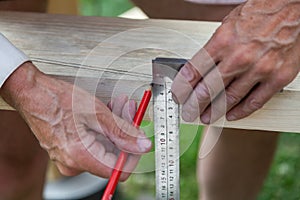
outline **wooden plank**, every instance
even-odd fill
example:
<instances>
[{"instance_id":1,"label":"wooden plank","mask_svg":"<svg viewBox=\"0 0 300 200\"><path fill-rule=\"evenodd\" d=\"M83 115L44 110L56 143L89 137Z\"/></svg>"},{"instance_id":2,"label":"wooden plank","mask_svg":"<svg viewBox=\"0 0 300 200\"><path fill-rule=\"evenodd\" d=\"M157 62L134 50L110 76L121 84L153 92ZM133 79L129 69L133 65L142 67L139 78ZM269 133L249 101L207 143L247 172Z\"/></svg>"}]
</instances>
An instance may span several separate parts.
<instances>
[{"instance_id":1,"label":"wooden plank","mask_svg":"<svg viewBox=\"0 0 300 200\"><path fill-rule=\"evenodd\" d=\"M165 20L134 20L115 18L87 17L26 13L0 12L0 31L18 47L31 57L34 62L43 72L61 79L78 84L93 93L106 102L113 96L123 93L127 94L132 98L138 100L141 96L144 87L150 83L152 78L151 71L151 59L160 56L189 58L206 42L220 23ZM234 122L226 122L225 127L293 132L300 132L300 79L298 78L282 92L278 94L258 112L245 119ZM4 101L0 99L0 109L11 109Z\"/></svg>"}]
</instances>

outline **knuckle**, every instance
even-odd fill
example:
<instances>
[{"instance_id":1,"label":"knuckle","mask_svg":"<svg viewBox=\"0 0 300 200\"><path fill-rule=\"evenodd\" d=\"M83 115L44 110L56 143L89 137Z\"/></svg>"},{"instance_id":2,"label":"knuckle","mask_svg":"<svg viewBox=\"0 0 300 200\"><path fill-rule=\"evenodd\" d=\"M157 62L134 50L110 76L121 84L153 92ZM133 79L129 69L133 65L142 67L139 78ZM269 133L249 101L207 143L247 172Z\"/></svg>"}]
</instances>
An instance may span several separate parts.
<instances>
[{"instance_id":1,"label":"knuckle","mask_svg":"<svg viewBox=\"0 0 300 200\"><path fill-rule=\"evenodd\" d=\"M232 43L231 34L229 31L230 30L227 30L226 26L222 25L216 30L216 31L213 35L213 39L216 44L220 47L226 47L230 44Z\"/></svg>"},{"instance_id":2,"label":"knuckle","mask_svg":"<svg viewBox=\"0 0 300 200\"><path fill-rule=\"evenodd\" d=\"M289 83L292 82L295 77L297 73L294 74L289 71L284 71L282 72L277 74L275 78L276 82L276 86L279 88L281 88L285 86Z\"/></svg>"},{"instance_id":3,"label":"knuckle","mask_svg":"<svg viewBox=\"0 0 300 200\"><path fill-rule=\"evenodd\" d=\"M182 76L186 78L188 82L192 82L198 80L200 78L200 74L196 67L197 63L193 63L190 61L188 61L182 69L183 70L180 70L181 75L184 75Z\"/></svg>"},{"instance_id":4,"label":"knuckle","mask_svg":"<svg viewBox=\"0 0 300 200\"><path fill-rule=\"evenodd\" d=\"M121 178L120 176L120 181L123 182L124 182L129 178L130 174L130 173L123 172Z\"/></svg>"},{"instance_id":5,"label":"knuckle","mask_svg":"<svg viewBox=\"0 0 300 200\"><path fill-rule=\"evenodd\" d=\"M263 107L264 104L256 99L251 99L248 104L248 110L251 112L253 112Z\"/></svg>"},{"instance_id":6,"label":"knuckle","mask_svg":"<svg viewBox=\"0 0 300 200\"><path fill-rule=\"evenodd\" d=\"M76 173L72 170L70 170L66 168L62 167L63 168L59 168L59 171L62 175L67 176L73 176L77 174L78 173Z\"/></svg>"},{"instance_id":7,"label":"knuckle","mask_svg":"<svg viewBox=\"0 0 300 200\"><path fill-rule=\"evenodd\" d=\"M65 162L68 167L72 167L71 168L76 166L76 165L75 161L71 159L67 159Z\"/></svg>"},{"instance_id":8,"label":"knuckle","mask_svg":"<svg viewBox=\"0 0 300 200\"><path fill-rule=\"evenodd\" d=\"M195 93L198 101L200 102L204 101L208 101L210 98L210 93L208 87L207 87L203 84L198 85L195 89Z\"/></svg>"},{"instance_id":9,"label":"knuckle","mask_svg":"<svg viewBox=\"0 0 300 200\"><path fill-rule=\"evenodd\" d=\"M226 93L226 97L227 105L235 105L240 102L241 98L240 96L236 94L237 93L232 90L228 90Z\"/></svg>"},{"instance_id":10,"label":"knuckle","mask_svg":"<svg viewBox=\"0 0 300 200\"><path fill-rule=\"evenodd\" d=\"M119 138L120 139L126 139L128 137L128 133L127 135L129 128L129 123L128 123L124 120L119 120L116 125L117 126L114 126L113 130L112 130L115 136Z\"/></svg>"},{"instance_id":11,"label":"knuckle","mask_svg":"<svg viewBox=\"0 0 300 200\"><path fill-rule=\"evenodd\" d=\"M272 73L273 69L273 67L269 65L265 65L261 66L261 65L255 69L255 76L261 77L265 77L270 75Z\"/></svg>"},{"instance_id":12,"label":"knuckle","mask_svg":"<svg viewBox=\"0 0 300 200\"><path fill-rule=\"evenodd\" d=\"M238 53L237 58L236 58L238 63L241 65L248 65L253 61L252 54L246 50L244 51L240 51L242 52Z\"/></svg>"},{"instance_id":13,"label":"knuckle","mask_svg":"<svg viewBox=\"0 0 300 200\"><path fill-rule=\"evenodd\" d=\"M239 47L237 47L235 54L234 52L231 59L231 63L238 66L246 66L250 65L253 61L253 57L251 52L249 52L247 48Z\"/></svg>"}]
</instances>

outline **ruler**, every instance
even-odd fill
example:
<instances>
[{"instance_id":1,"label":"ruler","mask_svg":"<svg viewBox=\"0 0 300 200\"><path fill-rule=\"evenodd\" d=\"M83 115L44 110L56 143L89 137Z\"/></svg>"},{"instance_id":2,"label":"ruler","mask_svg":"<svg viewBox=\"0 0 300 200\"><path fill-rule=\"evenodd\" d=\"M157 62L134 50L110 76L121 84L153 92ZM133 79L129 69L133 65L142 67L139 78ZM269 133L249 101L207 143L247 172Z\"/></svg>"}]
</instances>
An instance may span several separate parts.
<instances>
[{"instance_id":1,"label":"ruler","mask_svg":"<svg viewBox=\"0 0 300 200\"><path fill-rule=\"evenodd\" d=\"M157 58L152 61L153 67L153 118L154 122L155 144L156 186L156 200L180 200L180 180L179 159L180 155L179 140L179 129L180 121L179 106L172 99L171 87L172 81L181 67L183 66L186 61L185 59L163 58Z\"/></svg>"}]
</instances>

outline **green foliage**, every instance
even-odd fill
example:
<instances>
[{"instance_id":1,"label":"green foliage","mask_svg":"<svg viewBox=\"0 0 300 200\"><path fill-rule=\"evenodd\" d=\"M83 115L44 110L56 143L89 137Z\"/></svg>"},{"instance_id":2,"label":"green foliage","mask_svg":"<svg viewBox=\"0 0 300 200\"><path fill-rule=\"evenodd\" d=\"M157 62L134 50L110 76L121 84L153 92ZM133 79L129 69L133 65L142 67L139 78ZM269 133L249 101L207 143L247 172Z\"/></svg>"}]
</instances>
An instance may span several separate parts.
<instances>
[{"instance_id":1,"label":"green foliage","mask_svg":"<svg viewBox=\"0 0 300 200\"><path fill-rule=\"evenodd\" d=\"M258 199L262 200L279 199L296 200L300 199L300 192L299 194L300 182L300 134L283 133L279 139L278 148L270 171ZM181 200L196 200L198 197L198 187L196 177L196 166L199 142L201 135L201 128L199 130L188 150L184 152L180 159L180 168L181 178L180 180ZM142 199L143 195L154 199L155 195L155 176L154 171L150 173L140 174L135 174L130 177L129 180L122 184L121 190L124 200L133 200ZM186 125L182 125L182 132L186 135L194 131L194 126ZM151 124L148 124L146 131L150 137L151 134ZM187 136L181 135L181 140L187 140ZM150 162L154 162L154 158L153 160Z\"/></svg>"},{"instance_id":2,"label":"green foliage","mask_svg":"<svg viewBox=\"0 0 300 200\"><path fill-rule=\"evenodd\" d=\"M133 7L133 4L128 0L79 0L80 10L81 14L87 16L117 16L128 10Z\"/></svg>"},{"instance_id":3,"label":"green foliage","mask_svg":"<svg viewBox=\"0 0 300 200\"><path fill-rule=\"evenodd\" d=\"M259 200L279 199L283 199L292 200L300 199L300 192L299 194L300 183L300 134L282 133L279 142L278 147L274 161L264 186L259 197Z\"/></svg>"},{"instance_id":4,"label":"green foliage","mask_svg":"<svg viewBox=\"0 0 300 200\"><path fill-rule=\"evenodd\" d=\"M198 189L196 177L196 167L198 150L198 146L202 129L202 128L198 126L186 125L181 125L180 145L184 151L182 156L180 158L180 193L181 199L185 200L189 199L190 200L197 199L198 193ZM150 172L148 173L136 174L132 174L126 182L121 184L121 194L123 200L147 199L146 196L150 199L154 199L155 195L155 172ZM142 127L145 132L146 132L147 136L153 139L153 124L148 122L143 122ZM154 157L145 159L143 156L137 168L144 168L149 165L153 166L154 162Z\"/></svg>"}]
</instances>

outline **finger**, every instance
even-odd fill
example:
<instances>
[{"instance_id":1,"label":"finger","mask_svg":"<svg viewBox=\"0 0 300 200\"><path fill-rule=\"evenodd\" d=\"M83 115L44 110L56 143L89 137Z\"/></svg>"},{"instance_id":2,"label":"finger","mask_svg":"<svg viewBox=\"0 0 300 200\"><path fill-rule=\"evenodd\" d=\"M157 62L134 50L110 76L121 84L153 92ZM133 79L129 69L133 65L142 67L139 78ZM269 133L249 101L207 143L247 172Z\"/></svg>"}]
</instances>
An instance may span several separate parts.
<instances>
[{"instance_id":1,"label":"finger","mask_svg":"<svg viewBox=\"0 0 300 200\"><path fill-rule=\"evenodd\" d=\"M146 136L143 131L138 129L133 126L128 122L123 119L116 117L115 116L115 121L114 128L111 128L112 131L111 134L107 135L109 138L119 149L128 153L139 154L145 153L149 151L150 151L152 145L151 142Z\"/></svg>"},{"instance_id":2,"label":"finger","mask_svg":"<svg viewBox=\"0 0 300 200\"><path fill-rule=\"evenodd\" d=\"M121 116L122 115L122 111L124 106L128 100L128 97L125 95L121 95L117 97L111 101L111 108L112 112L118 116Z\"/></svg>"},{"instance_id":3,"label":"finger","mask_svg":"<svg viewBox=\"0 0 300 200\"><path fill-rule=\"evenodd\" d=\"M236 79L232 82L226 88L225 97L224 94L218 96L216 100L205 110L201 116L201 121L206 124L213 123L225 114L222 106L223 104L226 108L226 112L227 112L240 102L250 91L258 82L259 80L257 77L250 73L246 73L245 75Z\"/></svg>"},{"instance_id":4,"label":"finger","mask_svg":"<svg viewBox=\"0 0 300 200\"><path fill-rule=\"evenodd\" d=\"M95 142L90 146L88 150L93 157L99 162L106 167L113 168L114 168L117 158L116 154L112 152L107 151L107 150L103 145L103 143L97 142ZM94 167L96 168L97 166L95 165ZM96 174L96 171L95 172Z\"/></svg>"},{"instance_id":5,"label":"finger","mask_svg":"<svg viewBox=\"0 0 300 200\"><path fill-rule=\"evenodd\" d=\"M134 155L129 155L129 156L125 165L122 171L122 173L120 179L122 181L123 181L127 180L131 173L133 172L137 165L140 159L140 156Z\"/></svg>"},{"instance_id":6,"label":"finger","mask_svg":"<svg viewBox=\"0 0 300 200\"><path fill-rule=\"evenodd\" d=\"M103 144L96 140L94 142L89 145L91 146L78 146L75 148L73 148L73 155L76 155L75 159L77 159L75 161L80 167L82 169L96 175L101 177L106 178L110 177L112 170L113 169L117 159L117 156L113 153L109 152L104 148Z\"/></svg>"},{"instance_id":7,"label":"finger","mask_svg":"<svg viewBox=\"0 0 300 200\"><path fill-rule=\"evenodd\" d=\"M111 110L112 110L112 100L111 100L107 103L107 107Z\"/></svg>"},{"instance_id":8,"label":"finger","mask_svg":"<svg viewBox=\"0 0 300 200\"><path fill-rule=\"evenodd\" d=\"M182 108L182 116L185 121L191 122L193 121L202 114L207 107L221 92L225 90L226 85L227 85L231 82L232 78L233 77L222 77L221 73L220 73L218 68L214 68L206 75L202 81L198 83L194 90L193 94L185 103Z\"/></svg>"},{"instance_id":9,"label":"finger","mask_svg":"<svg viewBox=\"0 0 300 200\"><path fill-rule=\"evenodd\" d=\"M88 130L86 131L88 136L87 136L83 138L81 136L81 140L85 147L87 147L91 146L91 144L97 140L97 142L101 143L107 152L109 152L114 153L116 148L115 146L107 137L92 130ZM94 138L92 141L91 135L95 137ZM86 138L89 137L89 139L85 139L84 141L84 138Z\"/></svg>"},{"instance_id":10,"label":"finger","mask_svg":"<svg viewBox=\"0 0 300 200\"><path fill-rule=\"evenodd\" d=\"M190 95L193 90L194 86L214 67L215 67L215 63L214 61L206 51L204 48L203 48L193 56L193 58L186 63L179 72L175 78L171 88L173 95L174 100L178 103L183 104L187 99Z\"/></svg>"},{"instance_id":11,"label":"finger","mask_svg":"<svg viewBox=\"0 0 300 200\"><path fill-rule=\"evenodd\" d=\"M131 100L127 101L122 110L122 114L121 117L130 123L132 123L133 120L136 112L137 105L135 101L134 100Z\"/></svg>"},{"instance_id":12,"label":"finger","mask_svg":"<svg viewBox=\"0 0 300 200\"><path fill-rule=\"evenodd\" d=\"M74 169L75 168L68 167L64 165L58 161L53 162L55 163L60 173L65 176L74 176L78 175L83 172L82 170Z\"/></svg>"},{"instance_id":13,"label":"finger","mask_svg":"<svg viewBox=\"0 0 300 200\"><path fill-rule=\"evenodd\" d=\"M86 125L91 129L100 134L103 134L111 141L121 150L131 153L138 154L142 154L147 152L151 150L152 143L145 135L143 131L137 129L128 122L121 118L117 116L112 114L109 109L105 106L101 106L102 102L98 102L99 105L96 105L97 110L96 121L93 115L86 116L85 121Z\"/></svg>"},{"instance_id":14,"label":"finger","mask_svg":"<svg viewBox=\"0 0 300 200\"><path fill-rule=\"evenodd\" d=\"M224 91L220 94L219 94L217 98L213 100L211 104L208 106L200 117L201 122L205 124L209 124L213 123L219 119L226 114L227 109L226 102L225 92Z\"/></svg>"},{"instance_id":15,"label":"finger","mask_svg":"<svg viewBox=\"0 0 300 200\"><path fill-rule=\"evenodd\" d=\"M257 110L263 107L263 106L278 90L278 88L273 86L276 84L271 84L267 82L263 83L262 83L255 88L249 95L249 96L240 103L230 110L227 114L227 120L232 121L236 120L241 119L248 116Z\"/></svg>"}]
</instances>

